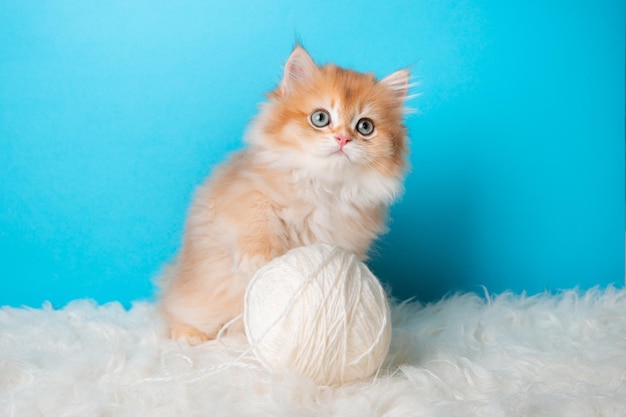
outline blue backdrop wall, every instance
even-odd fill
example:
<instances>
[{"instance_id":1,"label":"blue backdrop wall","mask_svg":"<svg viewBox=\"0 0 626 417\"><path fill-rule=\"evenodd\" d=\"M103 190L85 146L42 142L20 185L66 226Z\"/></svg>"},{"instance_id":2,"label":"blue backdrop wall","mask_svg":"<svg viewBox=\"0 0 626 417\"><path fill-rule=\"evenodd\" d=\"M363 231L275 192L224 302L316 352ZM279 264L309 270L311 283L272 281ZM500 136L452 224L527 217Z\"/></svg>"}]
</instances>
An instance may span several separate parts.
<instances>
[{"instance_id":1,"label":"blue backdrop wall","mask_svg":"<svg viewBox=\"0 0 626 417\"><path fill-rule=\"evenodd\" d=\"M624 283L624 1L544 1L452 0L271 2L241 1L145 1L78 2L66 0L21 0L0 2L0 304L39 306L46 299L59 306L75 298L93 297L100 302L145 299L153 296L152 278L179 247L184 219L193 189L227 153L242 146L241 134L265 92L274 87L297 36L319 62L332 62L381 75L411 65L421 96L410 103L420 111L407 119L412 139L412 167L403 200L393 207L391 232L383 238L370 264L379 277L390 284L396 297L432 300L454 290L529 291Z\"/></svg>"}]
</instances>

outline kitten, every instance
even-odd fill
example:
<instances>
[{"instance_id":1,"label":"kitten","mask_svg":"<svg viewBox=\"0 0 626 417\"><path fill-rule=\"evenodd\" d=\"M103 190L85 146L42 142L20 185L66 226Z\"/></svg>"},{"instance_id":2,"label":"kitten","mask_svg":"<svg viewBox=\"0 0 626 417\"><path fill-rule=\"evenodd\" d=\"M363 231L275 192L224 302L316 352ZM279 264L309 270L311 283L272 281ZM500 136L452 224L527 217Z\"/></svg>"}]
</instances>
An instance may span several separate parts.
<instances>
[{"instance_id":1,"label":"kitten","mask_svg":"<svg viewBox=\"0 0 626 417\"><path fill-rule=\"evenodd\" d=\"M272 259L295 247L321 242L342 247L364 260L373 241L385 228L387 208L401 192L408 144L407 131L403 122L403 108L409 86L409 72L402 69L377 82L373 75L359 73L332 65L318 66L301 46L296 46L286 62L283 77L278 87L270 93L247 132L248 147L234 154L229 161L218 167L198 190L188 216L182 248L176 262L162 280L161 310L169 328L171 337L195 344L213 338L224 324L242 312L245 287L257 269Z\"/></svg>"}]
</instances>

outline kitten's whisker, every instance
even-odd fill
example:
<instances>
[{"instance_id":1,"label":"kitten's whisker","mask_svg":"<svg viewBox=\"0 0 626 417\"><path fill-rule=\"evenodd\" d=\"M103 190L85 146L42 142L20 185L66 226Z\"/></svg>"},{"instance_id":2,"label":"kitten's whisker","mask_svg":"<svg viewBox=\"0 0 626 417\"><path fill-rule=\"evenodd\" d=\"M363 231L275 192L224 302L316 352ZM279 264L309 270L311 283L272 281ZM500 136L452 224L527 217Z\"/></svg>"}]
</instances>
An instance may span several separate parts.
<instances>
[{"instance_id":1,"label":"kitten's whisker","mask_svg":"<svg viewBox=\"0 0 626 417\"><path fill-rule=\"evenodd\" d=\"M386 167L379 161L373 157L372 157L368 155L366 156L365 157L365 162L369 165L374 165L380 167L381 169L385 169Z\"/></svg>"}]
</instances>

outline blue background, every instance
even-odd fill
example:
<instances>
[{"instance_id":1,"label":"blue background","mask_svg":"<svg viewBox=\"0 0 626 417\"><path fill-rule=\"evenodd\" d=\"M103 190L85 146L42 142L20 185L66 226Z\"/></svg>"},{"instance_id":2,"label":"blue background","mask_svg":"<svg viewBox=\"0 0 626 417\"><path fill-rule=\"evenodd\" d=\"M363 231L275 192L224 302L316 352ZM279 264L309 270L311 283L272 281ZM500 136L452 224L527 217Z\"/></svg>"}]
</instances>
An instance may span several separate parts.
<instances>
[{"instance_id":1,"label":"blue background","mask_svg":"<svg viewBox=\"0 0 626 417\"><path fill-rule=\"evenodd\" d=\"M393 207L391 231L381 242L370 264L378 276L392 286L395 297L431 300L455 290L524 291L624 283L624 1L616 1L362 1L180 1L146 0L98 2L22 0L0 2L0 304L39 306L46 299L59 306L75 298L92 297L100 302L148 299L154 294L151 280L178 249L185 216L194 189L217 162L242 145L241 137L263 94L275 86L281 75L281 67L298 36L318 62L333 62L381 76L410 65L422 96L409 103L420 111L407 119L412 141L412 167L403 200Z\"/></svg>"}]
</instances>

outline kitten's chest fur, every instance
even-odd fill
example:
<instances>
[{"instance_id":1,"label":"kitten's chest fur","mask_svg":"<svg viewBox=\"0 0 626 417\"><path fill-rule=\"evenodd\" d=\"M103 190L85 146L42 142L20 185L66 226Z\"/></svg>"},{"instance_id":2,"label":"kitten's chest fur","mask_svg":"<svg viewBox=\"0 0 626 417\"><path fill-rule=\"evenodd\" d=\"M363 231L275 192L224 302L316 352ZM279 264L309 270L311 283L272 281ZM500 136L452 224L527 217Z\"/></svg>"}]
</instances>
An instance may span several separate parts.
<instances>
[{"instance_id":1,"label":"kitten's chest fur","mask_svg":"<svg viewBox=\"0 0 626 417\"><path fill-rule=\"evenodd\" d=\"M295 199L290 205L279 205L276 211L277 215L285 225L285 233L292 247L308 245L320 242L340 246L363 257L371 242L381 230L383 226L383 210L379 207L362 208L348 202L342 201L330 194L320 196L316 199ZM300 189L298 194L302 195L308 191Z\"/></svg>"},{"instance_id":2,"label":"kitten's chest fur","mask_svg":"<svg viewBox=\"0 0 626 417\"><path fill-rule=\"evenodd\" d=\"M189 242L211 242L215 239L223 243L226 250L231 244L233 253L246 253L244 246L254 247L254 251L261 251L272 257L280 255L293 248L318 243L324 243L341 247L364 259L372 243L384 229L388 203L399 192L400 182L395 178L381 175L372 170L360 172L312 172L308 170L269 162L251 148L234 155L232 159L215 172L213 176L201 188L188 223ZM201 243L202 250L213 245Z\"/></svg>"},{"instance_id":3,"label":"kitten's chest fur","mask_svg":"<svg viewBox=\"0 0 626 417\"><path fill-rule=\"evenodd\" d=\"M364 258L371 243L384 230L386 217L386 205L376 200L374 193L355 183L356 179L348 177L340 177L332 181L316 178L298 178L297 174L290 173L284 177L287 182L278 184L271 181L259 186L267 196L274 208L273 212L283 226L282 234L291 248L319 243L325 243L342 247ZM361 194L355 193L358 188Z\"/></svg>"}]
</instances>

